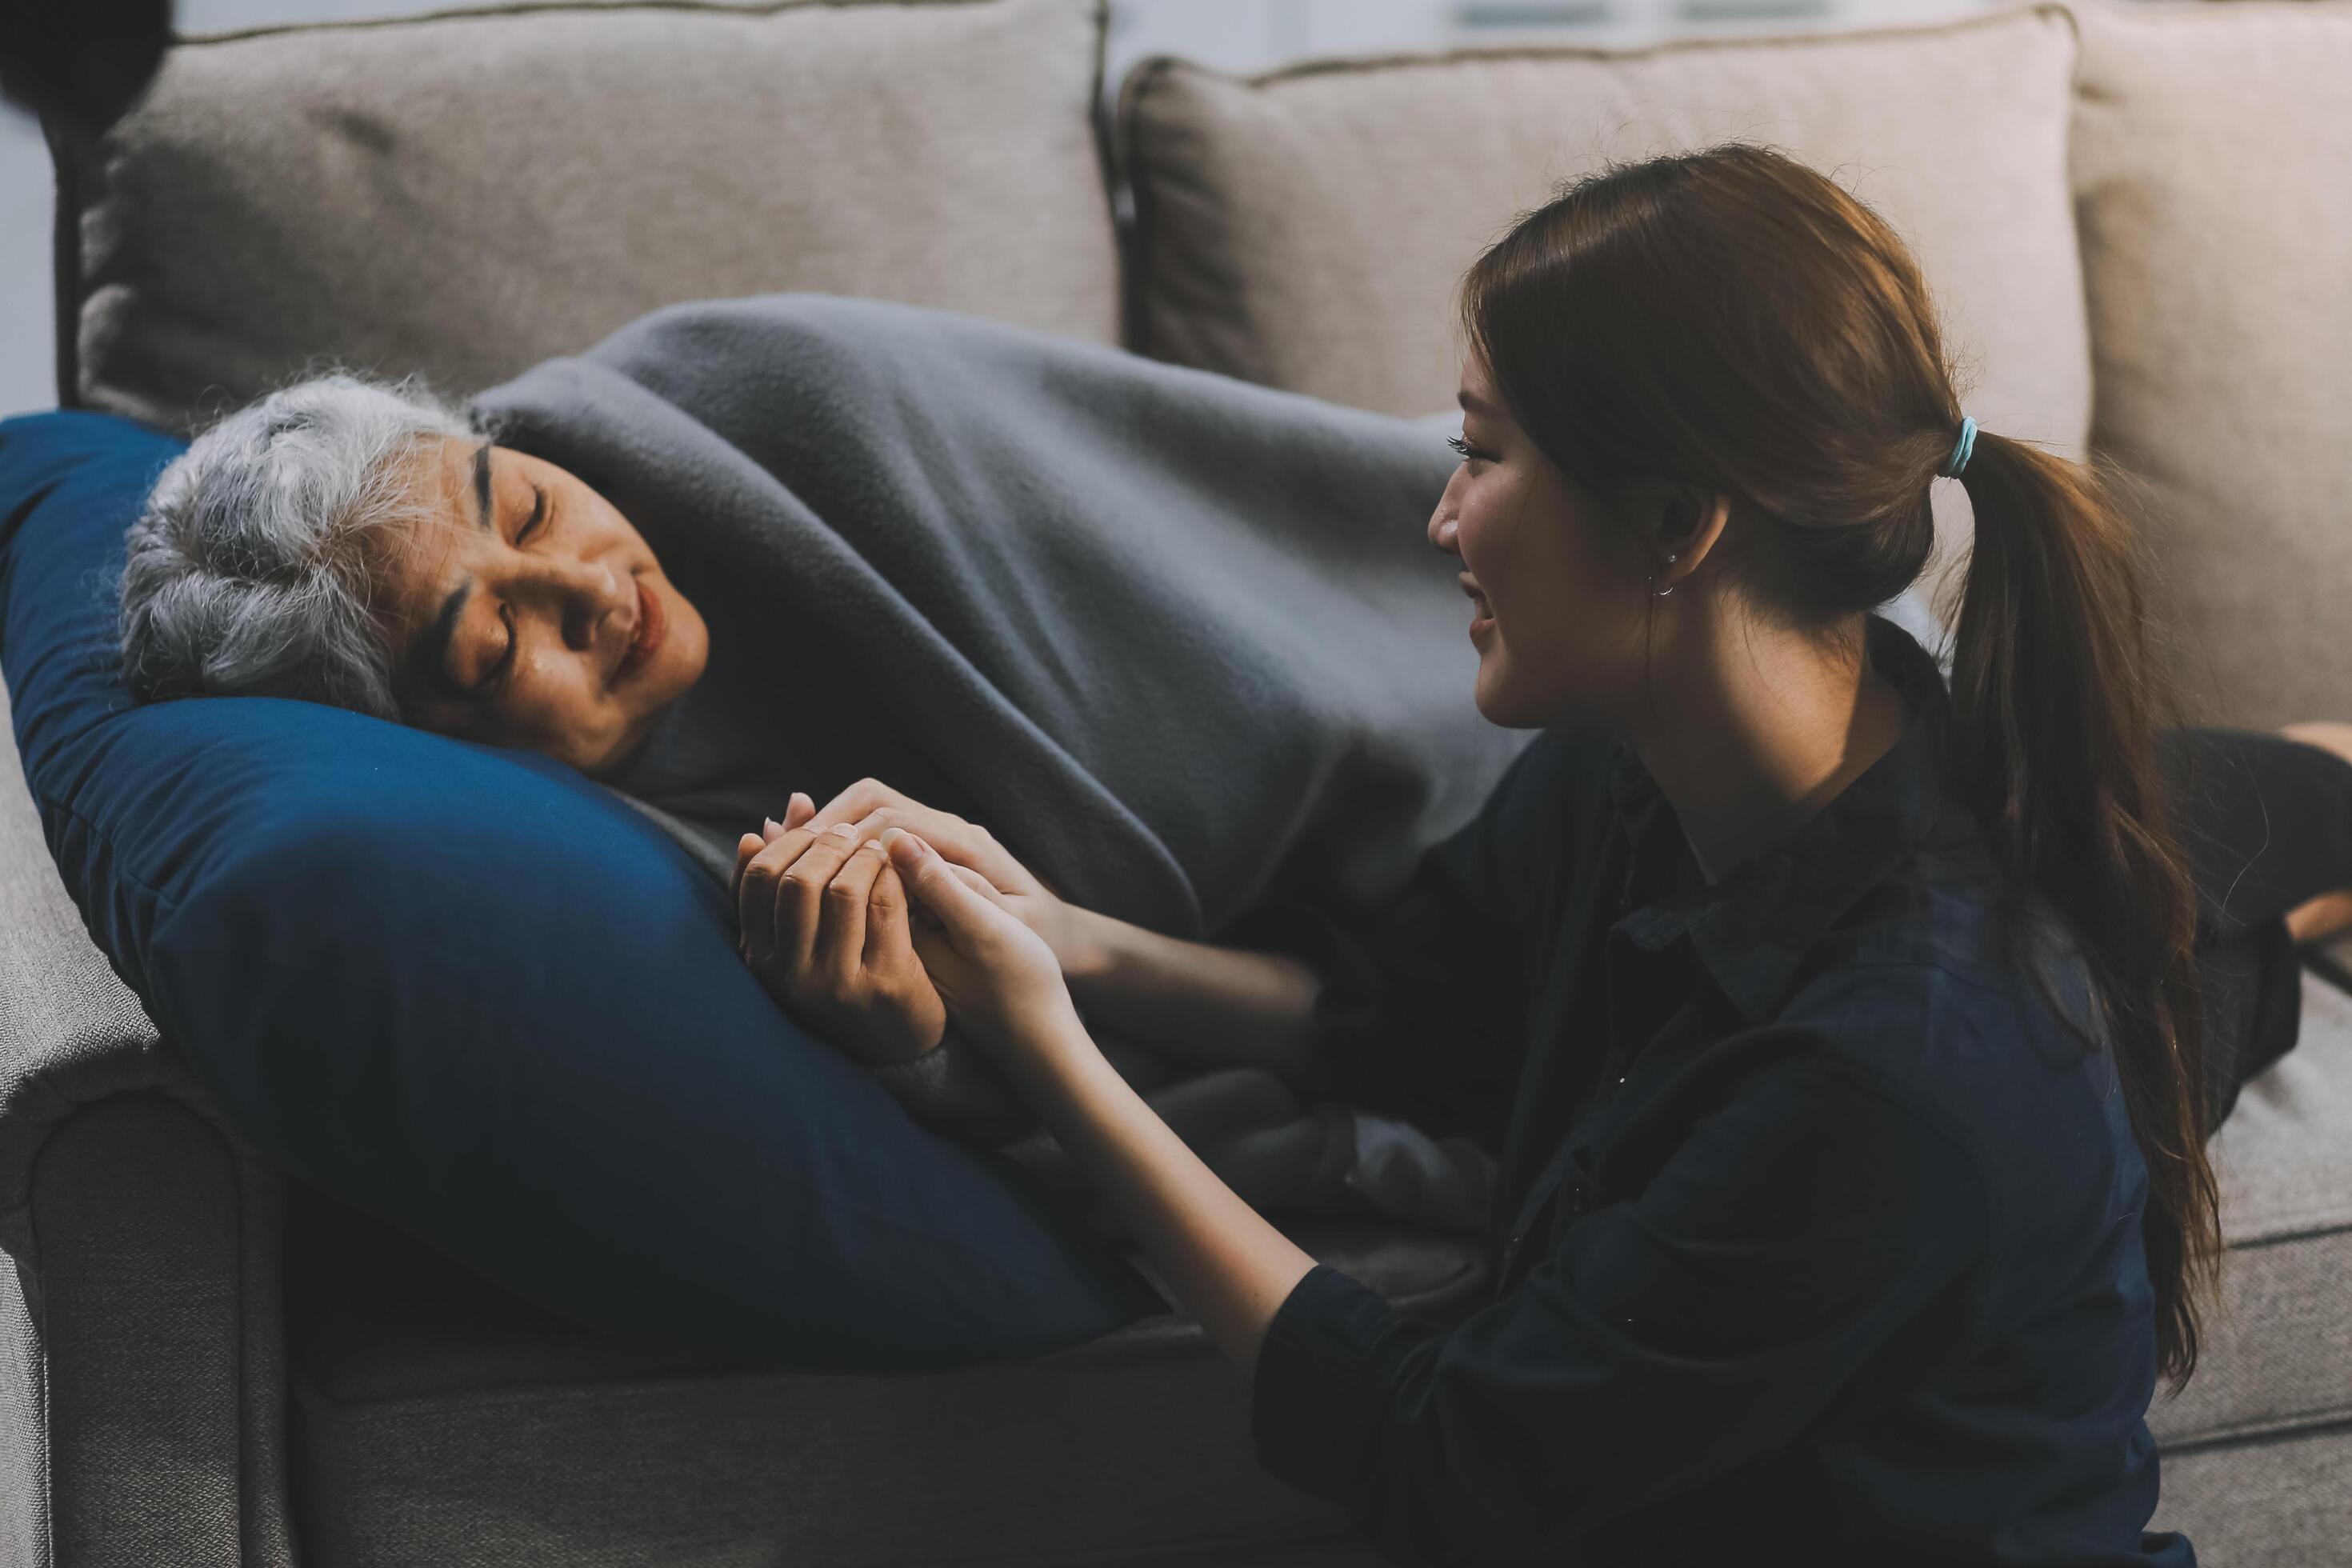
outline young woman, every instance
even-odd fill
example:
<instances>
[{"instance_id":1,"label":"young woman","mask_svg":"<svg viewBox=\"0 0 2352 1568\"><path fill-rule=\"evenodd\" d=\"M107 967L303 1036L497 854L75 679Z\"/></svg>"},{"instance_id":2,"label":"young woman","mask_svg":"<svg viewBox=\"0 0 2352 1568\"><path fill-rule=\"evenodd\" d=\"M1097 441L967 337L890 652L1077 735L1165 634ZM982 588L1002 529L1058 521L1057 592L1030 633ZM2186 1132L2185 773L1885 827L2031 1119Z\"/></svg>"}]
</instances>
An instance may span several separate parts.
<instances>
[{"instance_id":1,"label":"young woman","mask_svg":"<svg viewBox=\"0 0 2352 1568\"><path fill-rule=\"evenodd\" d=\"M1964 418L1918 268L1886 224L1826 178L1769 150L1729 146L1611 169L1524 217L1465 277L1462 463L1428 522L1431 543L1462 559L1484 715L1545 732L1373 928L1317 931L1300 953L1236 952L1162 939L1063 905L982 830L869 783L817 810L808 798L739 846L738 908L751 962L845 1015L912 1006L860 963L903 912L873 895L894 867L913 900L919 971L1104 1191L1178 1299L1250 1380L1255 1452L1276 1475L1337 1500L1398 1560L1456 1563L2189 1564L2185 1538L2149 1531L2158 1464L2144 1415L2159 1375L2186 1380L2219 1256L2190 868L2156 745L2167 703L2147 647L2130 532L2091 473ZM1306 1253L1220 1184L1103 1060L1086 1020L1224 1058L1273 1064L1304 1086L1489 1135L1505 1152L1492 1300L1451 1326L1420 1321ZM1965 486L1977 520L1949 678L1875 607L1914 582L1931 551L1930 485L1941 474Z\"/></svg>"}]
</instances>

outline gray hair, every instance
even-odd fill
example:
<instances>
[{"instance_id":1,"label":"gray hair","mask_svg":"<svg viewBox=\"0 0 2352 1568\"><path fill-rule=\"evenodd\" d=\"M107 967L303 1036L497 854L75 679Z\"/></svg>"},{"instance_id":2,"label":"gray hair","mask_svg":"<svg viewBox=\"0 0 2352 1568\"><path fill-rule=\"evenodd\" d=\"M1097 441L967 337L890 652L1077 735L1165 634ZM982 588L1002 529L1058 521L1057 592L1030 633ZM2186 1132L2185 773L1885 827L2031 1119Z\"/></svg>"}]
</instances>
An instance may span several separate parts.
<instances>
[{"instance_id":1,"label":"gray hair","mask_svg":"<svg viewBox=\"0 0 2352 1568\"><path fill-rule=\"evenodd\" d=\"M397 460L431 437L478 440L490 434L487 421L435 395L415 374L394 383L338 370L287 385L218 420L163 471L140 518L128 531L118 631L123 679L140 700L191 695L259 695L309 699L397 721L390 647L377 620L361 544L369 533L428 510L400 474Z\"/></svg>"}]
</instances>

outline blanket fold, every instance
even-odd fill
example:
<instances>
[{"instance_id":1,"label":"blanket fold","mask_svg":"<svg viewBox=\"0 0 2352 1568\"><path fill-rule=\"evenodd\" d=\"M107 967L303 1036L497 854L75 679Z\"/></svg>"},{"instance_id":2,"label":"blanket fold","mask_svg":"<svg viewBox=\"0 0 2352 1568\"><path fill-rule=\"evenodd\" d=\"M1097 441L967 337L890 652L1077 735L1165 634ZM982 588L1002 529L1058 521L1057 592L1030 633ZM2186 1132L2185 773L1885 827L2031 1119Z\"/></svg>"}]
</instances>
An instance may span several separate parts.
<instances>
[{"instance_id":1,"label":"blanket fold","mask_svg":"<svg viewBox=\"0 0 2352 1568\"><path fill-rule=\"evenodd\" d=\"M781 294L672 306L638 320L580 355L547 361L473 399L509 445L571 468L631 518L669 569L688 559L726 591L698 604L720 648L761 661L776 726L793 727L795 688L854 668L891 731L910 737L1012 852L1076 902L1179 937L1210 938L1275 895L1363 908L1401 885L1422 849L1470 818L1528 735L1487 725L1470 701L1475 665L1454 561L1429 547L1423 527L1454 462L1436 426L1343 407L1065 338L920 307L818 295ZM1251 1202L1477 1229L1492 1165L1480 1150L1353 1109L1307 1105L1263 1069L1180 1070L1143 1047L1104 1043L1116 1066ZM955 1041L883 1077L919 1119L985 1142L1076 1194L1075 1176L985 1063ZM856 777L855 736L814 725L793 737L814 777ZM752 823L685 824L655 798L638 803L703 858ZM803 781L777 778L774 815Z\"/></svg>"}]
</instances>

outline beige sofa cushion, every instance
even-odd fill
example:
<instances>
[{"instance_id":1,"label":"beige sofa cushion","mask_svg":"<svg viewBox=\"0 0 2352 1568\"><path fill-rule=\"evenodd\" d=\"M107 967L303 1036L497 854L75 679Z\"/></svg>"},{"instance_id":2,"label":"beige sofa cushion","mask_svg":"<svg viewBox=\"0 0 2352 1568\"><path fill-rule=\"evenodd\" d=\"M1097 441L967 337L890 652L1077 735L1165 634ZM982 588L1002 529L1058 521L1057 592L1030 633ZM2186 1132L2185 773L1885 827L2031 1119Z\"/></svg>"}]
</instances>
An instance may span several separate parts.
<instances>
[{"instance_id":1,"label":"beige sofa cushion","mask_svg":"<svg viewBox=\"0 0 2352 1568\"><path fill-rule=\"evenodd\" d=\"M2144 481L2146 526L2163 567L2164 605L2179 625L2179 670L2201 717L2247 726L2352 714L2352 4L2254 4L2084 7L2083 89L2074 130L2074 168L2096 368L2094 441Z\"/></svg>"},{"instance_id":2,"label":"beige sofa cushion","mask_svg":"<svg viewBox=\"0 0 2352 1568\"><path fill-rule=\"evenodd\" d=\"M501 380L545 356L579 350L646 310L678 300L797 289L857 294L964 310L1103 342L1118 331L1116 247L1096 124L1103 28L1099 0L937 0L933 3L569 5L212 35L173 48L147 100L99 142L63 158L66 216L67 401L173 425L194 405L240 403L322 355L395 373L419 368L460 393Z\"/></svg>"},{"instance_id":3,"label":"beige sofa cushion","mask_svg":"<svg viewBox=\"0 0 2352 1568\"><path fill-rule=\"evenodd\" d=\"M1118 130L1136 188L1133 333L1146 353L1286 388L1410 416L1452 406L1459 365L1452 301L1460 273L1516 215L1596 162L1734 139L1771 142L1827 170L1896 224L1918 249L1963 366L1979 372L1965 405L1989 429L2080 451L2088 426L2091 374L2066 173L2066 137L2076 37L2062 10L2039 8L1935 28L1757 41L1692 43L1642 51L1526 50L1319 64L1244 79L1169 59L1145 62L1122 85ZM1966 533L1965 496L1937 486L1947 565Z\"/></svg>"}]
</instances>

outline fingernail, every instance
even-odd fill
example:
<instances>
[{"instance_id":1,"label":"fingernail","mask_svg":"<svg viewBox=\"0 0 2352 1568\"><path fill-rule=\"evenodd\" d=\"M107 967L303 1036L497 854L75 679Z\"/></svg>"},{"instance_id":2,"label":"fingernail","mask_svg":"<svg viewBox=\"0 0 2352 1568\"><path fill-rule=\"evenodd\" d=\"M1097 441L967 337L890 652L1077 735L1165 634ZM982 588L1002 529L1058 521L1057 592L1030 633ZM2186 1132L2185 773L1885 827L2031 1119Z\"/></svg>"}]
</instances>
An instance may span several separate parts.
<instances>
[{"instance_id":1,"label":"fingernail","mask_svg":"<svg viewBox=\"0 0 2352 1568\"><path fill-rule=\"evenodd\" d=\"M772 818L763 816L763 836L772 836L782 831L782 825Z\"/></svg>"},{"instance_id":2,"label":"fingernail","mask_svg":"<svg viewBox=\"0 0 2352 1568\"><path fill-rule=\"evenodd\" d=\"M894 846L898 839L908 836L906 830L896 826L892 826L885 829L879 837L878 840L886 848Z\"/></svg>"},{"instance_id":3,"label":"fingernail","mask_svg":"<svg viewBox=\"0 0 2352 1568\"><path fill-rule=\"evenodd\" d=\"M857 830L855 823L844 822L835 825L828 832L834 836L848 839L856 838Z\"/></svg>"}]
</instances>

